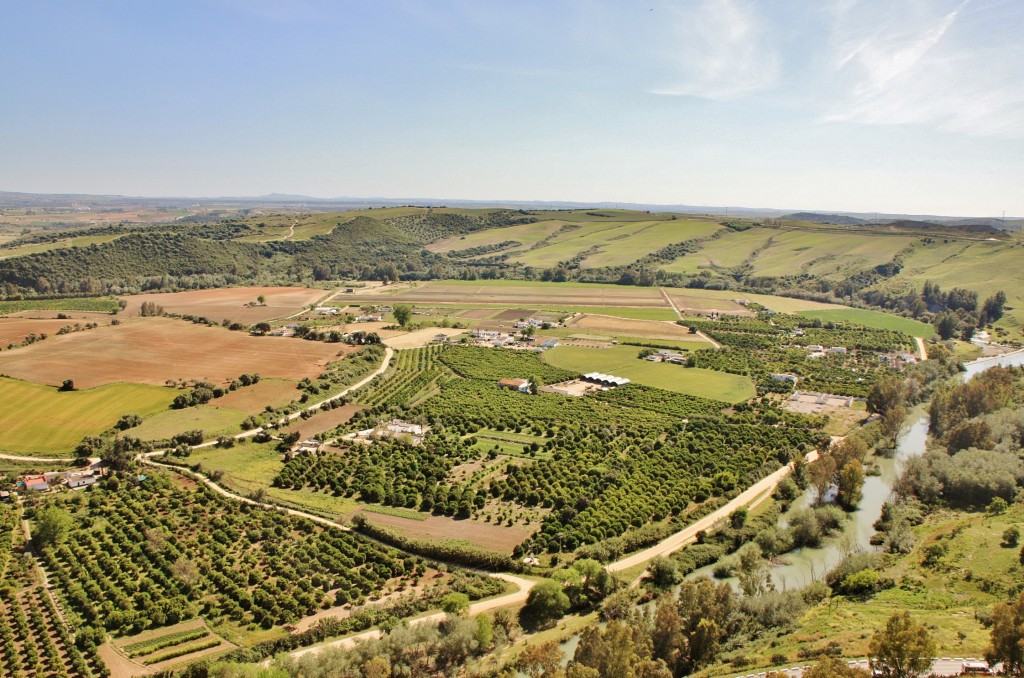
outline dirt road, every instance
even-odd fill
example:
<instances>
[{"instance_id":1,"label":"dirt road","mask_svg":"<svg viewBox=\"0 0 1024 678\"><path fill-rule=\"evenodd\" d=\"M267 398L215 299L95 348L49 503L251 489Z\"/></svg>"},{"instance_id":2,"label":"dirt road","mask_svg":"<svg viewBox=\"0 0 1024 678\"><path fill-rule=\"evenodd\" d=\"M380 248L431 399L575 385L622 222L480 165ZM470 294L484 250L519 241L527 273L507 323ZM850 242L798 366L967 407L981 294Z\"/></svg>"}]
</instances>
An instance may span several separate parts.
<instances>
[{"instance_id":1,"label":"dirt road","mask_svg":"<svg viewBox=\"0 0 1024 678\"><path fill-rule=\"evenodd\" d=\"M720 508L649 548L626 557L609 565L607 569L611 572L623 571L644 563L656 557L667 555L694 541L698 532L709 530L718 522L725 519L736 510L755 501L760 495L770 493L793 467L789 465L781 468L751 486ZM819 456L815 450L806 455L807 462L813 462Z\"/></svg>"}]
</instances>

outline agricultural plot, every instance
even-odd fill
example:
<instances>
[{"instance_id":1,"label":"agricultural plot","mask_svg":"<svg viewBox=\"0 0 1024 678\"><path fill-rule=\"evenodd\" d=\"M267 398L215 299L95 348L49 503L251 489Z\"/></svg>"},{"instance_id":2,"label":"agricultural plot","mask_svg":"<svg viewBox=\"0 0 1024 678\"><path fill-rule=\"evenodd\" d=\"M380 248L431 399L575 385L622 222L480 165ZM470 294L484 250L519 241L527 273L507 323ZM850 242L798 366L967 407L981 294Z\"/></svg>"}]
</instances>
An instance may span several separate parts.
<instances>
[{"instance_id":1,"label":"agricultural plot","mask_svg":"<svg viewBox=\"0 0 1024 678\"><path fill-rule=\"evenodd\" d=\"M139 425L128 430L127 434L145 441L154 441L167 440L184 431L201 430L208 439L221 435L239 433L243 422L249 415L242 411L209 405L166 410L147 418Z\"/></svg>"},{"instance_id":2,"label":"agricultural plot","mask_svg":"<svg viewBox=\"0 0 1024 678\"><path fill-rule=\"evenodd\" d=\"M913 236L888 236L835 232L796 231L780 231L770 242L767 248L757 254L751 262L753 275L768 276L784 276L805 273L824 278L843 278L858 272L890 261L897 252L916 241Z\"/></svg>"},{"instance_id":3,"label":"agricultural plot","mask_svg":"<svg viewBox=\"0 0 1024 678\"><path fill-rule=\"evenodd\" d=\"M152 302L162 307L169 313L207 318L218 323L226 320L247 325L292 315L317 302L327 294L325 290L295 287L243 287L200 290L168 293L143 294L126 297L127 306L121 315L131 318L139 316L142 303ZM256 302L259 296L265 297L265 305L246 306Z\"/></svg>"},{"instance_id":4,"label":"agricultural plot","mask_svg":"<svg viewBox=\"0 0 1024 678\"><path fill-rule=\"evenodd\" d=\"M96 388L71 392L60 392L52 387L6 378L0 378L0 402L5 404L0 410L0 450L11 452L52 454L70 451L85 436L98 434L114 425L123 414L133 413L146 417L166 409L174 398L175 392L166 388L137 384L113 384Z\"/></svg>"},{"instance_id":5,"label":"agricultural plot","mask_svg":"<svg viewBox=\"0 0 1024 678\"><path fill-rule=\"evenodd\" d=\"M614 346L607 348L560 346L544 352L544 360L551 365L578 373L596 371L627 378L639 384L699 397L731 403L742 402L756 395L750 379L737 375L728 375L710 370L690 368L664 363L654 363L637 358L639 348L631 346Z\"/></svg>"},{"instance_id":6,"label":"agricultural plot","mask_svg":"<svg viewBox=\"0 0 1024 678\"><path fill-rule=\"evenodd\" d=\"M510 261L524 265L546 268L583 255L585 267L617 266L631 263L651 252L670 244L707 236L722 227L711 220L690 219L672 220L608 220L600 219L581 221L567 225L561 217L556 229L548 229L543 239L537 238L510 252ZM518 240L509 229L499 229L505 236L501 240Z\"/></svg>"},{"instance_id":7,"label":"agricultural plot","mask_svg":"<svg viewBox=\"0 0 1024 678\"><path fill-rule=\"evenodd\" d=\"M365 294L345 295L346 299L358 302L385 303L452 304L462 306L476 306L488 308L534 308L598 306L656 308L669 308L657 289L614 285L575 283L554 283L523 281L450 281L426 282L417 286L397 289L391 294L370 296Z\"/></svg>"},{"instance_id":8,"label":"agricultural plot","mask_svg":"<svg viewBox=\"0 0 1024 678\"><path fill-rule=\"evenodd\" d=\"M58 249L77 247L87 247L91 245L97 245L115 240L123 236L119 234L109 234L107 235L98 235L78 236L50 242L30 244L8 248L0 248L0 259L28 255Z\"/></svg>"},{"instance_id":9,"label":"agricultural plot","mask_svg":"<svg viewBox=\"0 0 1024 678\"><path fill-rule=\"evenodd\" d=\"M698 345L708 346L707 342L694 334L689 333L688 329L670 321L652 321L631 319L625 319L597 314L584 314L567 322L567 327L576 332L583 329L588 333L621 337L686 341Z\"/></svg>"},{"instance_id":10,"label":"agricultural plot","mask_svg":"<svg viewBox=\"0 0 1024 678\"><path fill-rule=\"evenodd\" d=\"M39 310L52 311L81 311L86 312L109 313L117 311L119 307L117 300L109 297L84 297L80 298L35 300L16 300L0 301L0 315Z\"/></svg>"},{"instance_id":11,"label":"agricultural plot","mask_svg":"<svg viewBox=\"0 0 1024 678\"><path fill-rule=\"evenodd\" d=\"M0 351L12 344L19 344L25 341L30 334L40 335L45 334L49 337L55 336L63 327L73 327L76 323L80 326L93 321L38 318L20 318L0 317ZM104 322L109 319L104 316L99 322Z\"/></svg>"},{"instance_id":12,"label":"agricultural plot","mask_svg":"<svg viewBox=\"0 0 1024 678\"><path fill-rule=\"evenodd\" d=\"M1007 294L1006 315L1000 325L1018 328L1024 327L1024 251L1020 245L1001 242L973 242L952 241L948 242L918 243L904 261L904 267L888 284L909 283L919 291L928 279L946 289L958 287L976 291L982 300L1000 290Z\"/></svg>"},{"instance_id":13,"label":"agricultural plot","mask_svg":"<svg viewBox=\"0 0 1024 678\"><path fill-rule=\"evenodd\" d=\"M664 288L665 291L679 310L684 315L689 313L702 314L717 313L735 315L752 315L743 305L736 303L736 299L746 298L736 292L727 298L723 296L710 296L701 291L680 290Z\"/></svg>"},{"instance_id":14,"label":"agricultural plot","mask_svg":"<svg viewBox=\"0 0 1024 678\"><path fill-rule=\"evenodd\" d=\"M168 380L201 379L216 383L226 382L243 373L257 371L264 377L292 379L315 376L340 354L353 351L352 347L281 337L255 337L244 333L167 318L148 318L128 323L60 336L14 351L0 353L0 372L18 378L59 386L65 379L72 379L77 387L87 388L117 382L163 384Z\"/></svg>"},{"instance_id":15,"label":"agricultural plot","mask_svg":"<svg viewBox=\"0 0 1024 678\"><path fill-rule=\"evenodd\" d=\"M764 246L768 240L779 232L770 229L752 228L746 231L738 232L726 230L719 237L701 243L698 252L689 253L660 268L670 273L696 274L704 270L716 270L727 269L739 266L752 256L755 251Z\"/></svg>"},{"instance_id":16,"label":"agricultural plot","mask_svg":"<svg viewBox=\"0 0 1024 678\"><path fill-rule=\"evenodd\" d=\"M426 569L424 562L389 551L354 534L325 529L309 521L223 499L203 486L190 490L182 489L158 472L138 486L86 496L79 494L49 499L71 514L74 526L65 543L44 548L42 558L67 603L68 612L78 623L121 635L174 624L201 616L211 624L226 623L243 628L252 622L266 629L296 621L323 608L348 603L358 605L391 591L418 584Z\"/></svg>"},{"instance_id":17,"label":"agricultural plot","mask_svg":"<svg viewBox=\"0 0 1024 678\"><path fill-rule=\"evenodd\" d=\"M500 228L483 230L461 236L444 239L430 244L425 248L433 252L446 253L472 249L492 247L500 243L510 241L516 241L522 244L516 247L510 248L501 252L519 252L556 233L564 223L557 221L540 221L532 224L521 224Z\"/></svg>"},{"instance_id":18,"label":"agricultural plot","mask_svg":"<svg viewBox=\"0 0 1024 678\"><path fill-rule=\"evenodd\" d=\"M119 639L116 645L119 651L137 663L157 670L161 670L175 664L190 662L208 654L218 653L234 649L236 646L224 640L211 631L201 620L195 620L170 627L144 632L135 636Z\"/></svg>"},{"instance_id":19,"label":"agricultural plot","mask_svg":"<svg viewBox=\"0 0 1024 678\"><path fill-rule=\"evenodd\" d=\"M91 650L81 651L74 641L71 628L65 623L51 597L40 583L30 556L22 551L23 535L20 522L21 511L13 506L0 504L0 674L7 676L74 676L84 678L103 675L103 667Z\"/></svg>"},{"instance_id":20,"label":"agricultural plot","mask_svg":"<svg viewBox=\"0 0 1024 678\"><path fill-rule=\"evenodd\" d=\"M929 337L936 332L932 326L912 319L876 311L860 309L841 309L835 310L801 311L798 315L809 318L814 318L829 322L843 322L866 327L898 331L911 336L922 337Z\"/></svg>"}]
</instances>

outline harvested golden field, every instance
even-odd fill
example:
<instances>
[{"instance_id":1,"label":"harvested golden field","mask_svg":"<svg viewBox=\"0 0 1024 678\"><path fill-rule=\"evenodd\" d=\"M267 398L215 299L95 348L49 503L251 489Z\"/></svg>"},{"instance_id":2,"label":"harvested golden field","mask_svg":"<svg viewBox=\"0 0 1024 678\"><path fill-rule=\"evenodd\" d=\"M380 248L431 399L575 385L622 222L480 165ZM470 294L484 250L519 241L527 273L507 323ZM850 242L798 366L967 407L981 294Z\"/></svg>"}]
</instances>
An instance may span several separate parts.
<instances>
[{"instance_id":1,"label":"harvested golden field","mask_svg":"<svg viewBox=\"0 0 1024 678\"><path fill-rule=\"evenodd\" d=\"M139 317L141 305L145 302L153 302L163 307L167 313L200 316L219 322L227 320L248 325L291 315L318 301L327 294L326 290L297 287L244 287L187 291L183 292L147 294L124 297L129 306L121 313L122 317ZM265 306L246 306L254 302L262 295L265 299Z\"/></svg>"},{"instance_id":2,"label":"harvested golden field","mask_svg":"<svg viewBox=\"0 0 1024 678\"><path fill-rule=\"evenodd\" d=\"M463 329L433 327L429 327L402 334L397 336L384 339L383 343L388 346L394 349L408 349L424 347L430 344L436 335L443 334L450 337L462 334L467 331Z\"/></svg>"},{"instance_id":3,"label":"harvested golden field","mask_svg":"<svg viewBox=\"0 0 1024 678\"><path fill-rule=\"evenodd\" d=\"M224 384L242 373L257 372L266 378L297 379L317 376L327 363L355 349L339 344L330 344L283 337L255 337L244 333L167 318L149 318L51 338L18 350L0 352L0 373L34 382L59 385L66 379L73 379L77 388L86 388L116 382L128 382L161 385L168 380L201 379Z\"/></svg>"}]
</instances>

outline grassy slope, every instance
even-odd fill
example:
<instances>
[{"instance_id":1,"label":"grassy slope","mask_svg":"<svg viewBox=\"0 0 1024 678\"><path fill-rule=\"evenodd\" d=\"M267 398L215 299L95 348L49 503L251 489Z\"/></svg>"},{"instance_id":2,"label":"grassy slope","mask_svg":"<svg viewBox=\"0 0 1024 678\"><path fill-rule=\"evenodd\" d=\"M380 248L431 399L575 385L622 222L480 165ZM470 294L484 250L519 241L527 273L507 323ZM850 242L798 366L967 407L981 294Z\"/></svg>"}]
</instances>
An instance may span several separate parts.
<instances>
[{"instance_id":1,"label":"grassy slope","mask_svg":"<svg viewBox=\"0 0 1024 678\"><path fill-rule=\"evenodd\" d=\"M122 234L108 234L105 235L79 236L52 242L32 244L8 249L0 249L0 259L4 258L20 256L62 248L79 247L85 247L92 244L99 244L113 241L122 236Z\"/></svg>"},{"instance_id":2,"label":"grassy slope","mask_svg":"<svg viewBox=\"0 0 1024 678\"><path fill-rule=\"evenodd\" d=\"M129 430L128 433L142 440L159 440L166 439L187 430L202 430L208 439L222 434L237 433L241 431L240 425L248 417L246 413L230 409L207 406L198 406L161 412L147 419L139 426Z\"/></svg>"},{"instance_id":3,"label":"grassy slope","mask_svg":"<svg viewBox=\"0 0 1024 678\"><path fill-rule=\"evenodd\" d=\"M795 662L798 647L819 647L832 640L842 643L846 657L866 656L868 637L883 626L891 614L906 610L929 626L940 657L983 656L990 634L975 616L977 611L986 610L1004 597L1000 592L1024 579L1024 569L1017 561L1019 548L1000 547L1001 535L1012 524L1024 529L1024 505L1016 504L1008 513L997 516L946 511L929 516L924 524L914 529L917 541L913 552L894 561L882 574L896 582L896 586L862 601L840 597L807 611L799 621L795 630L776 641L766 637L744 650L747 656L764 658L759 666L769 665L768 658L773 653L787 654ZM947 552L935 567L928 568L922 564L924 548L939 542L946 544ZM957 633L964 633L962 642Z\"/></svg>"},{"instance_id":4,"label":"grassy slope","mask_svg":"<svg viewBox=\"0 0 1024 678\"><path fill-rule=\"evenodd\" d=\"M518 247L502 251L517 252L525 250L546 237L558 231L564 222L553 220L547 220L528 224L523 224L500 228L489 229L438 241L427 246L430 251L445 253L455 250L462 250L474 247L496 244L507 241L517 241L524 244Z\"/></svg>"},{"instance_id":5,"label":"grassy slope","mask_svg":"<svg viewBox=\"0 0 1024 678\"><path fill-rule=\"evenodd\" d=\"M727 268L738 266L748 259L755 250L760 247L770 238L779 233L771 229L753 228L742 232L725 231L720 237L705 243L696 253L688 254L662 267L665 271L677 273L695 274L706 268L716 267Z\"/></svg>"},{"instance_id":6,"label":"grassy slope","mask_svg":"<svg viewBox=\"0 0 1024 678\"><path fill-rule=\"evenodd\" d=\"M768 248L753 259L753 271L754 275L783 276L803 272L822 277L839 279L868 268L890 261L896 252L913 241L912 237L894 237L799 230L779 233Z\"/></svg>"},{"instance_id":7,"label":"grassy slope","mask_svg":"<svg viewBox=\"0 0 1024 678\"><path fill-rule=\"evenodd\" d=\"M615 346L607 348L596 348L560 346L543 353L543 359L551 365L582 373L596 371L628 378L637 383L672 391L732 403L744 401L756 395L751 380L741 376L709 370L690 368L675 365L649 362L637 358L639 348L631 346Z\"/></svg>"},{"instance_id":8,"label":"grassy slope","mask_svg":"<svg viewBox=\"0 0 1024 678\"><path fill-rule=\"evenodd\" d=\"M86 390L63 393L54 388L38 384L0 377L0 403L18 403L18 407L0 407L0 448L4 451L48 454L68 452L86 435L96 435L110 427L124 414L133 413L146 417L166 409L176 394L173 390L155 386L119 383Z\"/></svg>"}]
</instances>

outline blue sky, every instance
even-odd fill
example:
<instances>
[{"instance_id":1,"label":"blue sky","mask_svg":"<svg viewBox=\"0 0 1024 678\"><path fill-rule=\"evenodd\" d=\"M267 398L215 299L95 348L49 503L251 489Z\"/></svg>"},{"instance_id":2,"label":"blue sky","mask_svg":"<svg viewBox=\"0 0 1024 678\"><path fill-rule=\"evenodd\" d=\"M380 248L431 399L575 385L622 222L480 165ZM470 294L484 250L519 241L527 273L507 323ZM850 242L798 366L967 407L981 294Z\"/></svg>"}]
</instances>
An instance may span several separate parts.
<instances>
[{"instance_id":1,"label":"blue sky","mask_svg":"<svg viewBox=\"0 0 1024 678\"><path fill-rule=\"evenodd\" d=\"M1024 7L1020 0L707 0L681 1L416 1L218 0L50 2L2 2L5 31L0 46L0 190L202 196L295 193L310 195L600 201L973 215L1024 215Z\"/></svg>"}]
</instances>

